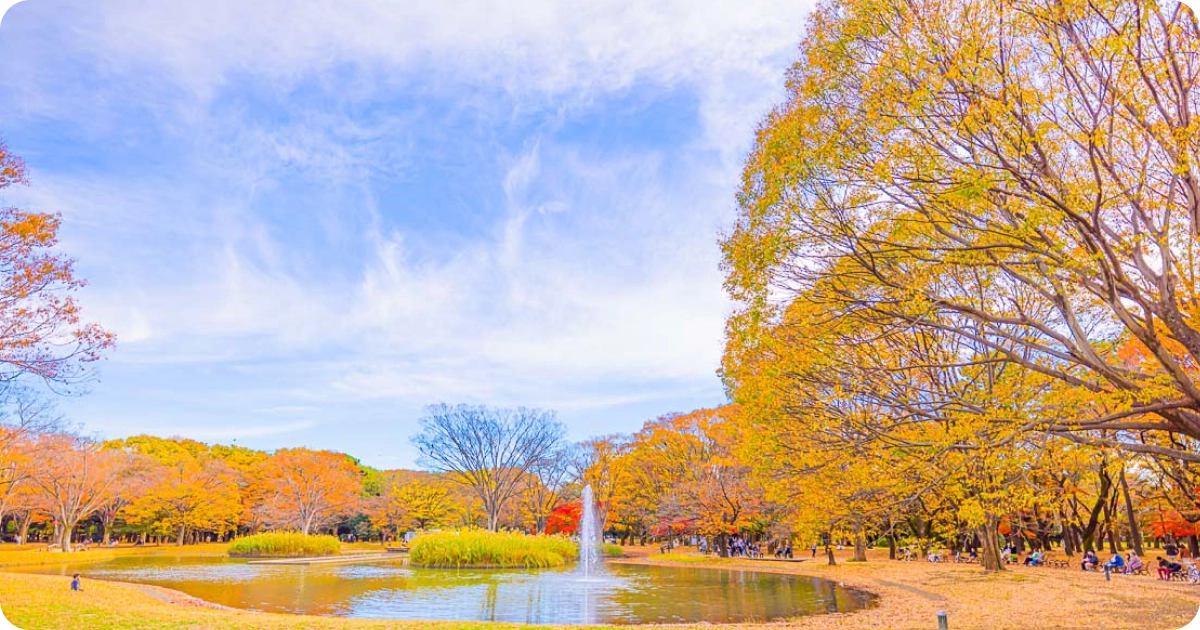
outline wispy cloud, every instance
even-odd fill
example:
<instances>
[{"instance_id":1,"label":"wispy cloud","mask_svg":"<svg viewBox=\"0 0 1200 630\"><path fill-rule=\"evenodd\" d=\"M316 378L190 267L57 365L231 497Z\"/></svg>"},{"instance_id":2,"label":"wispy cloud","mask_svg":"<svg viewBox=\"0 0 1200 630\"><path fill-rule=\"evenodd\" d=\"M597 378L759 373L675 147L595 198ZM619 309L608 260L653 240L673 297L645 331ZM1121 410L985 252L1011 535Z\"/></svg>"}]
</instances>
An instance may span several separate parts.
<instances>
[{"instance_id":1,"label":"wispy cloud","mask_svg":"<svg viewBox=\"0 0 1200 630\"><path fill-rule=\"evenodd\" d=\"M629 427L671 405L714 404L722 395L716 375L727 303L721 291L716 236L731 218L738 169L757 120L781 95L781 76L800 33L805 4L769 0L642 3L608 0L581 5L545 0L517 3L160 2L44 0L15 7L0 33L0 107L10 114L0 131L31 162L34 184L1 201L65 214L63 245L92 283L84 299L88 312L119 332L121 345L92 395L67 409L100 430L119 433L150 425L204 439L243 439L266 447L320 439L373 451L372 434L409 431L421 405L443 399L558 407L577 433ZM318 435L320 426L342 426L346 431Z\"/></svg>"}]
</instances>

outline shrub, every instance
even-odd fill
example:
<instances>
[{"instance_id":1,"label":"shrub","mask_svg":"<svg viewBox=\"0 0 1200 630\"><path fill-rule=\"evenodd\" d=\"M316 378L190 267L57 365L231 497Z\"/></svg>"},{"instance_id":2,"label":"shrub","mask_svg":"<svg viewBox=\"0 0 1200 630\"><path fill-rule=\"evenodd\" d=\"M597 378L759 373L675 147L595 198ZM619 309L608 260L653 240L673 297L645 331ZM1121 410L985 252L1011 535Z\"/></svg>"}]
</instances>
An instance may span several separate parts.
<instances>
[{"instance_id":1,"label":"shrub","mask_svg":"<svg viewBox=\"0 0 1200 630\"><path fill-rule=\"evenodd\" d=\"M336 537L327 535L308 535L291 532L270 532L239 538L228 544L227 554L232 557L296 557L337 555L341 553L341 543Z\"/></svg>"},{"instance_id":2,"label":"shrub","mask_svg":"<svg viewBox=\"0 0 1200 630\"><path fill-rule=\"evenodd\" d=\"M465 530L423 534L414 539L410 548L410 559L413 564L428 567L510 567L543 568L559 566L578 557L578 545L563 536L529 535L518 533L500 533L477 530Z\"/></svg>"}]
</instances>

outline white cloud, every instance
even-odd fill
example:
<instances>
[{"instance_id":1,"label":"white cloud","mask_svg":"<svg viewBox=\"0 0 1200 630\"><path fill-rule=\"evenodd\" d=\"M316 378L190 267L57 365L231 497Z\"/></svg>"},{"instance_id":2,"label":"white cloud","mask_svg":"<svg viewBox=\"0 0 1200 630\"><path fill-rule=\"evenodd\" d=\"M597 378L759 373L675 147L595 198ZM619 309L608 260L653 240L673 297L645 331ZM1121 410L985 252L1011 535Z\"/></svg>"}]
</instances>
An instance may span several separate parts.
<instances>
[{"instance_id":1,"label":"white cloud","mask_svg":"<svg viewBox=\"0 0 1200 630\"><path fill-rule=\"evenodd\" d=\"M14 195L23 206L65 212L64 244L94 283L85 296L86 307L121 336L115 363L172 366L257 360L312 361L312 366L280 377L271 396L245 394L245 409L276 414L347 400L526 402L571 410L599 409L714 392L727 303L722 293L716 237L730 219L738 168L759 117L782 95L782 73L798 40L806 4L771 0L564 3L542 0L523 2L135 2L121 0L73 6L71 49L62 58L86 58L126 91L79 118L70 73L44 60L55 52L27 35L16 52L46 53L0 71L0 83L22 107L22 119L71 120L83 136L120 137L106 108L137 104L158 136L178 145L179 171L55 171L34 163L34 186ZM478 147L501 204L483 219L432 245L430 232L398 226L385 215L405 203L373 186L378 179L401 178L437 156L420 153L430 120L466 120L468 126L522 128L525 138ZM601 153L555 135L562 125L615 95L648 85L693 96L699 118L684 146L620 147ZM304 86L326 96L288 109L286 120L254 117L253 101L227 98L234 84L284 102ZM310 428L305 422L213 430L225 437L273 435ZM299 177L328 197L287 202L288 184ZM380 114L357 106L405 93L415 103ZM457 212L457 208L420 207L422 213ZM328 266L330 250L339 257L337 270Z\"/></svg>"}]
</instances>

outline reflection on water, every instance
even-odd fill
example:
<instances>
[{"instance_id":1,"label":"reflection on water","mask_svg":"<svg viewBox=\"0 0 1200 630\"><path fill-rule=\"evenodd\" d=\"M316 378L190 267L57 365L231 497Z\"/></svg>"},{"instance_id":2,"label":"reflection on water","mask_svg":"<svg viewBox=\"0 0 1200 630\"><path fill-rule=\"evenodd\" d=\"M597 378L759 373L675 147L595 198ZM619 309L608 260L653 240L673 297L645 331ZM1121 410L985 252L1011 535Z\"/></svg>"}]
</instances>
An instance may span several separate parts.
<instances>
[{"instance_id":1,"label":"reflection on water","mask_svg":"<svg viewBox=\"0 0 1200 630\"><path fill-rule=\"evenodd\" d=\"M406 619L453 619L540 623L740 622L855 610L873 603L871 595L816 578L735 570L686 567L650 567L616 564L601 565L598 575L584 576L571 567L558 570L455 570L410 568L395 561L379 564L307 566L252 565L238 559L161 557L121 558L107 563L51 567L32 567L29 571L69 575L77 570L91 578L139 582L173 588L214 603L253 610L356 617Z\"/></svg>"}]
</instances>

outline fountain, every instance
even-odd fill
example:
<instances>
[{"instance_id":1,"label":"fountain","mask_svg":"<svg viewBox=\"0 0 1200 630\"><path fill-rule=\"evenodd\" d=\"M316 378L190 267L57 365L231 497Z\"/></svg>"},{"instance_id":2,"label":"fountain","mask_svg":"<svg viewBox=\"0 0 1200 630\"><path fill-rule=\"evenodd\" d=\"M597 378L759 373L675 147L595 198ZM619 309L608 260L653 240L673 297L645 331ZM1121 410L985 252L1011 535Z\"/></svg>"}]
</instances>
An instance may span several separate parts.
<instances>
[{"instance_id":1,"label":"fountain","mask_svg":"<svg viewBox=\"0 0 1200 630\"><path fill-rule=\"evenodd\" d=\"M579 534L580 553L579 570L586 577L591 577L598 567L599 561L599 547L601 532L601 524L597 522L596 507L592 489L590 484L584 487L582 494L582 508L580 522L578 530Z\"/></svg>"}]
</instances>

